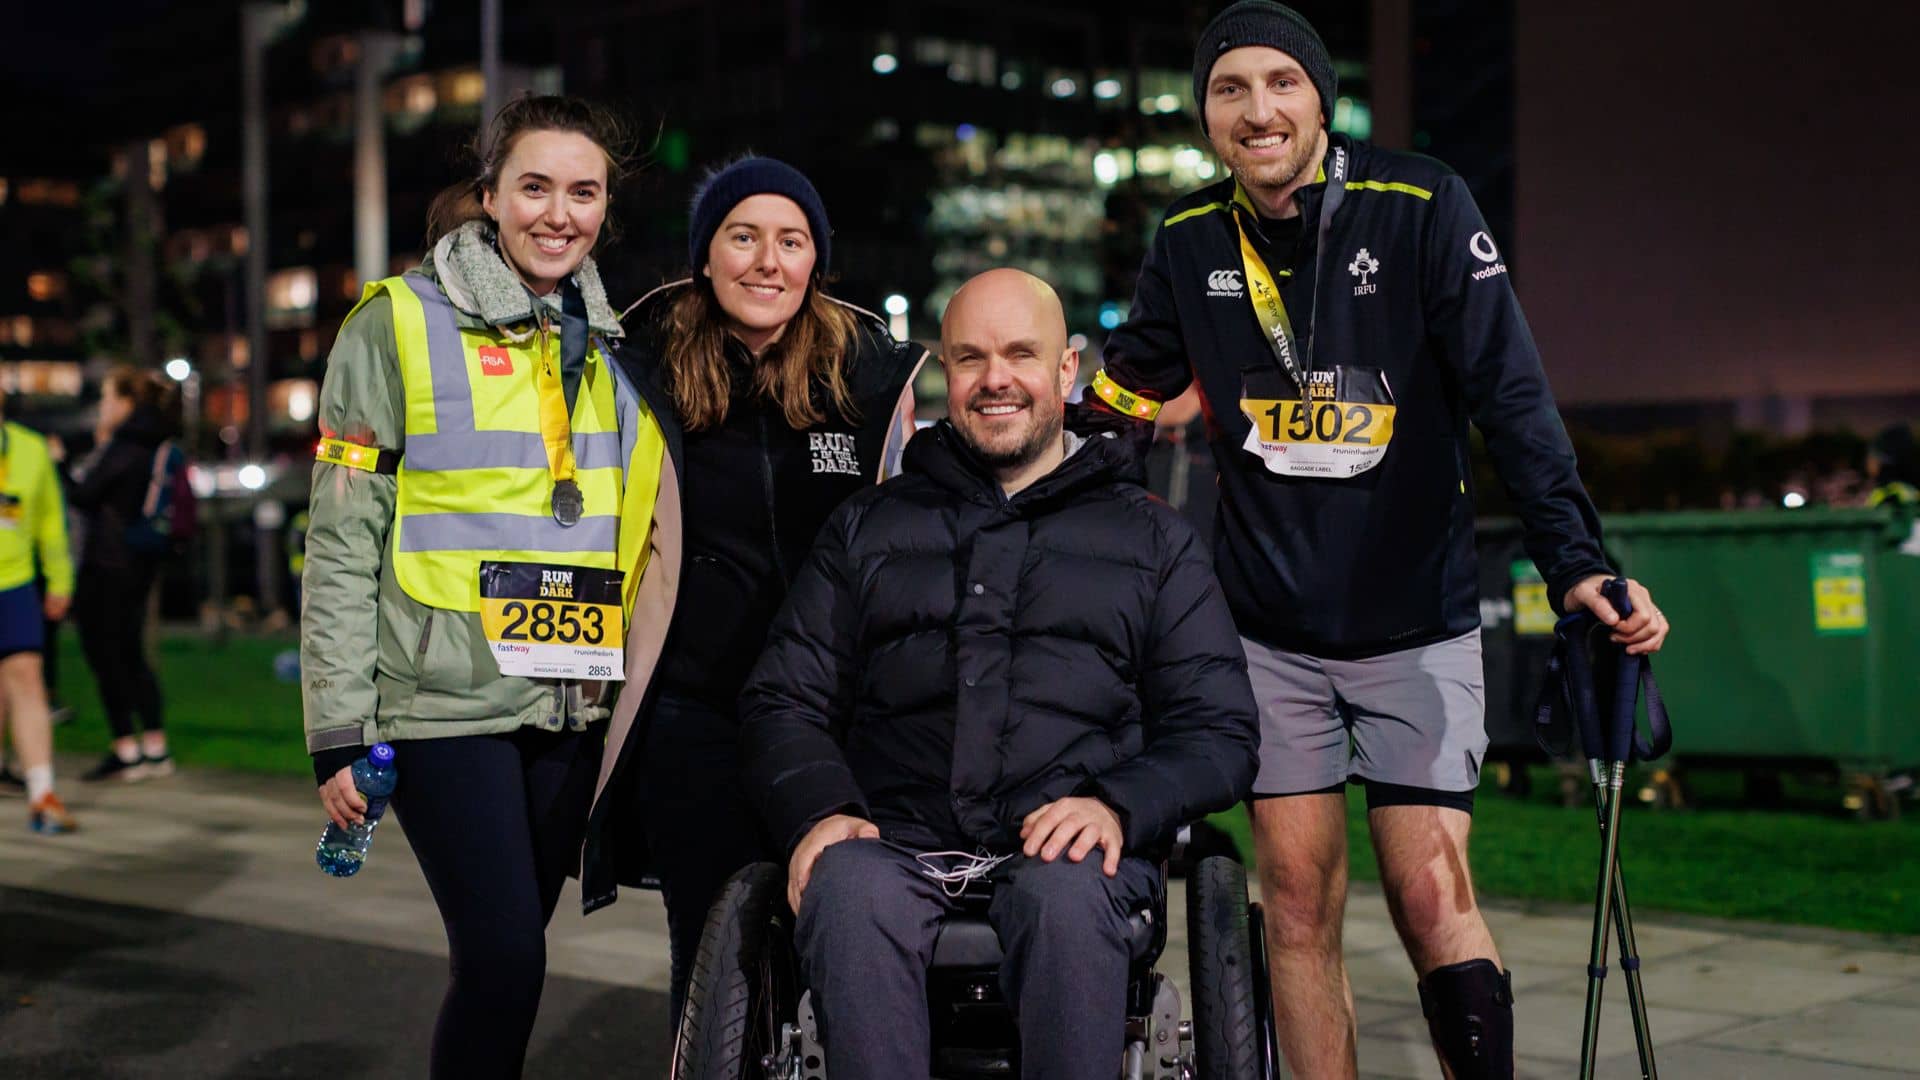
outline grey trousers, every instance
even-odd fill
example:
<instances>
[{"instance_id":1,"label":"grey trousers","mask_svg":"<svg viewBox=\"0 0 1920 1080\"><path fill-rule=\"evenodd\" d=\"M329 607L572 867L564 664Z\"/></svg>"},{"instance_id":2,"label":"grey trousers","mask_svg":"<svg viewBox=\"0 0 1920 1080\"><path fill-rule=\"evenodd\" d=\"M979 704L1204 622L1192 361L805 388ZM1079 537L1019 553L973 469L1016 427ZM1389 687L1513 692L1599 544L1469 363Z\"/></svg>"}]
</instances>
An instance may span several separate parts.
<instances>
[{"instance_id":1,"label":"grey trousers","mask_svg":"<svg viewBox=\"0 0 1920 1080\"><path fill-rule=\"evenodd\" d=\"M930 1075L931 1057L926 985L937 923L957 906L906 849L879 840L849 840L825 849L812 872L796 923L797 942L833 1080L916 1080ZM1016 858L1000 866L988 914L1006 957L999 978L1020 1032L1021 1075L1032 1080L1114 1080L1122 1060L1129 953L1128 916L1151 903L1159 887L1158 869L1144 859L1123 858L1117 877L1105 877L1097 848L1083 863Z\"/></svg>"}]
</instances>

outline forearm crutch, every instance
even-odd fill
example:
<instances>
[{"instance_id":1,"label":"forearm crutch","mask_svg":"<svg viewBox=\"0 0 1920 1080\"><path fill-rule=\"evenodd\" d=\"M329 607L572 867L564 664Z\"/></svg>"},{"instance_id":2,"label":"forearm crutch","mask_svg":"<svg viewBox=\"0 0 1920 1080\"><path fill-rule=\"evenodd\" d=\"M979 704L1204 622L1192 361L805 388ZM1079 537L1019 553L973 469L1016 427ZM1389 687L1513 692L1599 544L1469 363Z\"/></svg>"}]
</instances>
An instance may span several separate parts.
<instances>
[{"instance_id":1,"label":"forearm crutch","mask_svg":"<svg viewBox=\"0 0 1920 1080\"><path fill-rule=\"evenodd\" d=\"M1657 1072L1635 938L1618 857L1622 791L1628 763L1655 760L1671 746L1670 725L1645 657L1627 655L1623 647L1609 640L1610 629L1585 611L1565 617L1556 625L1556 644L1537 722L1543 732L1552 726L1556 704L1563 708L1588 760L1602 842L1602 855L1595 891L1595 917L1588 964L1588 984L1580 1076L1591 1080L1595 1065L1610 932L1617 930L1643 1080L1656 1080ZM1632 613L1625 580L1616 578L1604 585L1603 594L1623 619ZM1641 738L1636 726L1637 704L1643 688L1647 698L1650 738Z\"/></svg>"}]
</instances>

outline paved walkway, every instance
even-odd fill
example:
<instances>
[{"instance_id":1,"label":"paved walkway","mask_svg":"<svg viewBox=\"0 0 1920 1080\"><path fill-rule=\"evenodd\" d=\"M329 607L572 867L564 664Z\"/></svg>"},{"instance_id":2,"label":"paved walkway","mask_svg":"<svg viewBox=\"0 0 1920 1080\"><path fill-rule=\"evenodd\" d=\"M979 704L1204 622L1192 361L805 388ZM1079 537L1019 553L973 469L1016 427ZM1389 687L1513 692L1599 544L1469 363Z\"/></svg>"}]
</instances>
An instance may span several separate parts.
<instances>
[{"instance_id":1,"label":"paved walkway","mask_svg":"<svg viewBox=\"0 0 1920 1080\"><path fill-rule=\"evenodd\" d=\"M444 956L445 946L434 906L398 827L381 829L368 867L354 880L328 880L314 868L310 851L324 820L309 785L297 780L235 776L186 769L173 778L130 785L64 785L83 830L67 837L39 838L3 818L25 815L22 801L0 801L0 886L426 956ZM1920 1076L1920 941L1644 915L1638 925L1663 1075L1690 1078L1833 1078L1837 1080ZM1501 905L1489 912L1519 997L1521 1077L1566 1077L1574 1072L1580 1037L1590 916L1577 911ZM1357 885L1346 929L1352 982L1359 1004L1361 1073L1371 1077L1435 1077L1411 977L1377 892ZM665 990L668 972L664 915L655 894L629 890L613 908L584 920L571 882L550 933L550 969L557 977L649 991ZM1638 1076L1623 990L1616 984L1609 995L1602 1077ZM1184 922L1176 889L1169 953L1160 966L1184 983ZM297 995L300 979L256 986L255 993ZM665 1063L637 1060L632 1075L659 1075ZM635 1038L635 1055L651 1056L660 1040ZM9 1042L7 1013L0 1010L0 1046ZM73 776L84 762L63 760L64 775Z\"/></svg>"}]
</instances>

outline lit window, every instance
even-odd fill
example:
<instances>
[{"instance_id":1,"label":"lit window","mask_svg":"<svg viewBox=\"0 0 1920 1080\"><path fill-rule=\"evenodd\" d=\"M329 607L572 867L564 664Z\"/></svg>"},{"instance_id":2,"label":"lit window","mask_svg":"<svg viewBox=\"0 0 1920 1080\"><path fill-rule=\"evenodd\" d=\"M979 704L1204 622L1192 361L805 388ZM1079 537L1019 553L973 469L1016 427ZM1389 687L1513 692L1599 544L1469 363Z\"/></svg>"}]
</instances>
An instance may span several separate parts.
<instances>
[{"instance_id":1,"label":"lit window","mask_svg":"<svg viewBox=\"0 0 1920 1080\"><path fill-rule=\"evenodd\" d=\"M1118 98L1123 90L1120 83L1117 79L1107 78L1094 83L1093 92L1095 97L1102 100L1112 100Z\"/></svg>"},{"instance_id":2,"label":"lit window","mask_svg":"<svg viewBox=\"0 0 1920 1080\"><path fill-rule=\"evenodd\" d=\"M881 53L874 56L872 60L872 69L876 74L887 75L895 72L898 68L898 59L890 53Z\"/></svg>"},{"instance_id":3,"label":"lit window","mask_svg":"<svg viewBox=\"0 0 1920 1080\"><path fill-rule=\"evenodd\" d=\"M474 105L483 102L486 88L484 75L479 70L463 69L440 77L437 90L439 99L448 105L457 106Z\"/></svg>"},{"instance_id":4,"label":"lit window","mask_svg":"<svg viewBox=\"0 0 1920 1080\"><path fill-rule=\"evenodd\" d=\"M312 66L316 74L322 74L351 67L358 62L360 55L359 44L353 37L344 35L325 38L313 45L311 55Z\"/></svg>"},{"instance_id":5,"label":"lit window","mask_svg":"<svg viewBox=\"0 0 1920 1080\"><path fill-rule=\"evenodd\" d=\"M1331 128L1361 141L1371 137L1371 108L1366 101L1344 96L1337 98Z\"/></svg>"},{"instance_id":6,"label":"lit window","mask_svg":"<svg viewBox=\"0 0 1920 1080\"><path fill-rule=\"evenodd\" d=\"M33 338L33 321L30 317L23 315L0 321L0 344L11 344L24 347L32 346Z\"/></svg>"},{"instance_id":7,"label":"lit window","mask_svg":"<svg viewBox=\"0 0 1920 1080\"><path fill-rule=\"evenodd\" d=\"M205 130L199 124L184 124L168 130L165 137L169 156L176 168L189 169L197 166L204 156L206 141Z\"/></svg>"},{"instance_id":8,"label":"lit window","mask_svg":"<svg viewBox=\"0 0 1920 1080\"><path fill-rule=\"evenodd\" d=\"M66 296L67 282L64 274L57 271L38 271L29 274L26 280L28 294L31 299L44 302L58 299Z\"/></svg>"},{"instance_id":9,"label":"lit window","mask_svg":"<svg viewBox=\"0 0 1920 1080\"><path fill-rule=\"evenodd\" d=\"M408 116L418 116L432 112L436 105L437 99L431 76L421 75L399 80L389 86L385 94L384 103L387 113Z\"/></svg>"},{"instance_id":10,"label":"lit window","mask_svg":"<svg viewBox=\"0 0 1920 1080\"><path fill-rule=\"evenodd\" d=\"M1077 91L1077 84L1072 78L1062 77L1054 80L1050 85L1050 92L1057 98L1071 98Z\"/></svg>"},{"instance_id":11,"label":"lit window","mask_svg":"<svg viewBox=\"0 0 1920 1080\"><path fill-rule=\"evenodd\" d=\"M36 360L0 365L0 387L13 394L26 395L78 397L83 388L85 379L77 362Z\"/></svg>"},{"instance_id":12,"label":"lit window","mask_svg":"<svg viewBox=\"0 0 1920 1080\"><path fill-rule=\"evenodd\" d=\"M1119 163L1116 155L1109 151L1101 151L1093 158L1093 169L1096 181L1104 186L1111 186L1116 183L1119 178Z\"/></svg>"},{"instance_id":13,"label":"lit window","mask_svg":"<svg viewBox=\"0 0 1920 1080\"><path fill-rule=\"evenodd\" d=\"M310 266L279 271L269 275L266 284L266 317L268 325L275 328L311 325L318 291L316 271Z\"/></svg>"},{"instance_id":14,"label":"lit window","mask_svg":"<svg viewBox=\"0 0 1920 1080\"><path fill-rule=\"evenodd\" d=\"M269 406L272 412L284 415L292 421L304 423L312 418L317 402L318 388L314 381L306 379L286 379L273 382L268 391Z\"/></svg>"},{"instance_id":15,"label":"lit window","mask_svg":"<svg viewBox=\"0 0 1920 1080\"><path fill-rule=\"evenodd\" d=\"M20 180L15 196L21 205L49 205L72 208L79 202L79 188L76 182L40 178Z\"/></svg>"},{"instance_id":16,"label":"lit window","mask_svg":"<svg viewBox=\"0 0 1920 1080\"><path fill-rule=\"evenodd\" d=\"M153 139L148 142L147 150L148 170L148 182L151 188L156 191L164 189L168 176L168 147L165 139Z\"/></svg>"}]
</instances>

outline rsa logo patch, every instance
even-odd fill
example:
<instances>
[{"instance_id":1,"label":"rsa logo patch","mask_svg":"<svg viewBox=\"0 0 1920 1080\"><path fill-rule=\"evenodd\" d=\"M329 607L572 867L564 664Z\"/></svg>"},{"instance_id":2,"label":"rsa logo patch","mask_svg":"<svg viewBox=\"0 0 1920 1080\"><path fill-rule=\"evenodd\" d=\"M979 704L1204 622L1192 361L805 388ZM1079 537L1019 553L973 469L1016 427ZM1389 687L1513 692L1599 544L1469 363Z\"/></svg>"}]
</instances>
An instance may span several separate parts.
<instances>
[{"instance_id":1,"label":"rsa logo patch","mask_svg":"<svg viewBox=\"0 0 1920 1080\"><path fill-rule=\"evenodd\" d=\"M494 376L504 376L513 374L512 360L507 349L499 346L481 346L478 350L481 371L483 375Z\"/></svg>"}]
</instances>

